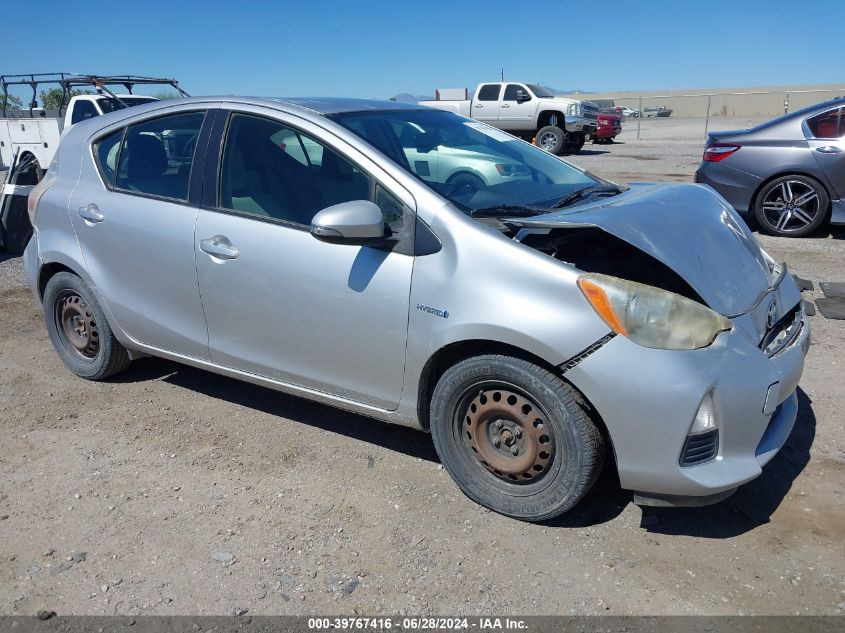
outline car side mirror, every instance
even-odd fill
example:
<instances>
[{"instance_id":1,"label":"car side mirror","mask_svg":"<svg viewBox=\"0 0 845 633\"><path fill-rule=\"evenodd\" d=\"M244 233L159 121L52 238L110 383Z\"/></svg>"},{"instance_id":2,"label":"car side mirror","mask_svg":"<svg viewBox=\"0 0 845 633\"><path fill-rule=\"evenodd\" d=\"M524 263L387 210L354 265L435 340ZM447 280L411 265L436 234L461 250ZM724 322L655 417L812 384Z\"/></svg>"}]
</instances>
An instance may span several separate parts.
<instances>
[{"instance_id":1,"label":"car side mirror","mask_svg":"<svg viewBox=\"0 0 845 633\"><path fill-rule=\"evenodd\" d=\"M355 200L334 205L321 210L312 219L310 231L313 236L322 241L359 244L372 240L380 239L385 237L385 230L383 214L380 208L372 202L365 200Z\"/></svg>"},{"instance_id":2,"label":"car side mirror","mask_svg":"<svg viewBox=\"0 0 845 633\"><path fill-rule=\"evenodd\" d=\"M517 103L523 103L531 100L531 97L523 91L522 90L518 90L516 94L516 99Z\"/></svg>"}]
</instances>

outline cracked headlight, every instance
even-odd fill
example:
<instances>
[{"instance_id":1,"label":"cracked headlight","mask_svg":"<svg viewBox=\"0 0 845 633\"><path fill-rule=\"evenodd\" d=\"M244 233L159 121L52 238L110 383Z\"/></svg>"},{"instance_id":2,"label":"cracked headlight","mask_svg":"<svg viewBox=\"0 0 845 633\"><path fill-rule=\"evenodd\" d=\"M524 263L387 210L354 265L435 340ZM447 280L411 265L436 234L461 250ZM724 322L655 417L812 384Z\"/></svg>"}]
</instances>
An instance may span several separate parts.
<instances>
[{"instance_id":1,"label":"cracked headlight","mask_svg":"<svg viewBox=\"0 0 845 633\"><path fill-rule=\"evenodd\" d=\"M702 348L711 344L720 332L730 330L732 326L730 321L709 308L675 293L665 291L655 287L601 274L584 274L579 279L577 284L591 305L612 330L645 347L672 350L690 350Z\"/></svg>"}]
</instances>

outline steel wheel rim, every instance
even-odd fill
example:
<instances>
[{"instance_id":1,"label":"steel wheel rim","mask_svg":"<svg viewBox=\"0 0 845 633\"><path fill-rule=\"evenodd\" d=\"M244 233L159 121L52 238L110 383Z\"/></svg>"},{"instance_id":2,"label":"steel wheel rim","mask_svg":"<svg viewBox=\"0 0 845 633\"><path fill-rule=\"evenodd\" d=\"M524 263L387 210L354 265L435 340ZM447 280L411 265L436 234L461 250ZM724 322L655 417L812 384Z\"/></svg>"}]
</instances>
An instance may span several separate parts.
<instances>
[{"instance_id":1,"label":"steel wheel rim","mask_svg":"<svg viewBox=\"0 0 845 633\"><path fill-rule=\"evenodd\" d=\"M547 151L551 151L555 147L557 139L555 135L551 132L547 132L541 136L540 141L540 146Z\"/></svg>"},{"instance_id":2,"label":"steel wheel rim","mask_svg":"<svg viewBox=\"0 0 845 633\"><path fill-rule=\"evenodd\" d=\"M510 484L521 485L537 483L549 473L556 451L556 441L547 415L533 399L511 386L491 383L474 387L473 392L464 397L458 411L460 415L459 423L460 433L465 446L480 466L497 479Z\"/></svg>"},{"instance_id":3,"label":"steel wheel rim","mask_svg":"<svg viewBox=\"0 0 845 633\"><path fill-rule=\"evenodd\" d=\"M814 187L800 180L786 180L770 190L764 198L762 208L764 217L771 227L780 232L787 233L799 231L805 228L813 222L820 211L818 194Z\"/></svg>"},{"instance_id":4,"label":"steel wheel rim","mask_svg":"<svg viewBox=\"0 0 845 633\"><path fill-rule=\"evenodd\" d=\"M91 361L96 358L100 348L100 335L96 320L90 307L80 295L71 291L62 294L56 304L56 325L63 343L67 349L85 361Z\"/></svg>"}]
</instances>

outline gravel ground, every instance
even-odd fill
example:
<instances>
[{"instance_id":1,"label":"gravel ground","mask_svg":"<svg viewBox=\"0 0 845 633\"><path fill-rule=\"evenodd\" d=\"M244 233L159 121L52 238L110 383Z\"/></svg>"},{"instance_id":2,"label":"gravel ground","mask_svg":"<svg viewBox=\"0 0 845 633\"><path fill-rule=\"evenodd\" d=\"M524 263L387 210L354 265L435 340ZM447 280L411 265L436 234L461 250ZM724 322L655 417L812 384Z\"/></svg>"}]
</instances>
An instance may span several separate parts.
<instances>
[{"instance_id":1,"label":"gravel ground","mask_svg":"<svg viewBox=\"0 0 845 633\"><path fill-rule=\"evenodd\" d=\"M76 379L62 366L48 342L38 307L25 288L19 258L0 261L0 301L4 322L0 342L0 614L32 614L43 608L67 614L367 613L658 614L845 614L845 523L842 359L845 355L845 322L812 317L814 337L801 387L800 418L784 450L765 469L762 476L716 507L682 510L640 509L607 469L592 493L569 515L545 525L529 525L488 512L463 497L440 466L428 436L157 359L140 360L116 380L97 384ZM689 180L700 155L701 142L632 142L625 132L616 146L589 146L571 161L617 180ZM766 249L811 280L843 280L844 231L809 239L789 240L761 237Z\"/></svg>"}]
</instances>

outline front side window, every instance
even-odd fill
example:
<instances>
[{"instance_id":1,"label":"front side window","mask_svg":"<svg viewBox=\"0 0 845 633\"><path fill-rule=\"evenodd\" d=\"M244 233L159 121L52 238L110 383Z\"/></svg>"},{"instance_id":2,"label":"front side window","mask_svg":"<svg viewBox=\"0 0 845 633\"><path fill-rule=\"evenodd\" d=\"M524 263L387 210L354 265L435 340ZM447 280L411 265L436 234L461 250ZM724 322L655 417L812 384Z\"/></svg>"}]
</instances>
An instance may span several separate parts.
<instances>
[{"instance_id":1,"label":"front side window","mask_svg":"<svg viewBox=\"0 0 845 633\"><path fill-rule=\"evenodd\" d=\"M401 228L403 220L401 205L397 211L395 199L375 185L373 180L359 168L337 152L314 139L278 121L248 114L235 113L231 116L226 135L220 171L219 207L253 215L308 226L317 212L332 205L357 200L374 200L385 215L385 222L395 234Z\"/></svg>"},{"instance_id":2,"label":"front side window","mask_svg":"<svg viewBox=\"0 0 845 633\"><path fill-rule=\"evenodd\" d=\"M113 186L117 169L117 159L119 147L125 130L122 128L98 140L94 145L94 153L96 157L97 165L103 179L108 185Z\"/></svg>"},{"instance_id":3,"label":"front side window","mask_svg":"<svg viewBox=\"0 0 845 633\"><path fill-rule=\"evenodd\" d=\"M488 84L481 87L476 100L483 101L497 101L501 90L501 86L497 84Z\"/></svg>"},{"instance_id":4,"label":"front side window","mask_svg":"<svg viewBox=\"0 0 845 633\"><path fill-rule=\"evenodd\" d=\"M828 139L839 138L845 135L845 108L838 108L822 113L807 120L807 125L813 137L821 139Z\"/></svg>"},{"instance_id":5,"label":"front side window","mask_svg":"<svg viewBox=\"0 0 845 633\"><path fill-rule=\"evenodd\" d=\"M169 115L153 119L128 127L121 147L115 187L129 191L186 201L188 197L189 180L197 141L204 117L203 111Z\"/></svg>"},{"instance_id":6,"label":"front side window","mask_svg":"<svg viewBox=\"0 0 845 633\"><path fill-rule=\"evenodd\" d=\"M447 112L435 110L386 110L371 112L353 112L336 114L330 117L374 146L435 191L468 212L505 205L543 206L555 203L578 189L588 186L599 185L603 182L540 149L515 138L495 128Z\"/></svg>"},{"instance_id":7,"label":"front side window","mask_svg":"<svg viewBox=\"0 0 845 633\"><path fill-rule=\"evenodd\" d=\"M522 95L530 100L530 97L522 85L514 84L507 85L503 99L505 101L517 101L518 96L521 92Z\"/></svg>"},{"instance_id":8,"label":"front side window","mask_svg":"<svg viewBox=\"0 0 845 633\"><path fill-rule=\"evenodd\" d=\"M84 100L80 100L74 103L71 124L75 124L82 121L98 116L99 114L95 106L91 101Z\"/></svg>"}]
</instances>

